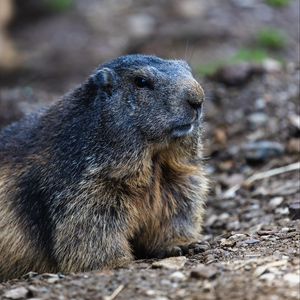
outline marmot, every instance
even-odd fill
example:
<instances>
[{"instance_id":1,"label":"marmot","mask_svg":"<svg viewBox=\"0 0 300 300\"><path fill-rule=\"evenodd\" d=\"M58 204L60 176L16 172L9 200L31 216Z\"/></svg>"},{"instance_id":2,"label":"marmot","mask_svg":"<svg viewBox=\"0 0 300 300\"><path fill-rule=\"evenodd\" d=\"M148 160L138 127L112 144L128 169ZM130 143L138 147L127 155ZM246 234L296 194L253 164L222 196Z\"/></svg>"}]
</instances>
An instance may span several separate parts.
<instances>
[{"instance_id":1,"label":"marmot","mask_svg":"<svg viewBox=\"0 0 300 300\"><path fill-rule=\"evenodd\" d=\"M201 145L201 113L204 96L204 91L192 75L188 64L181 60L168 60L146 55L129 55L118 58L100 66L85 82L53 105L30 115L2 130L0 134L0 278L5 279L19 276L30 271L41 272L76 272L110 268L121 266L135 257L150 257L174 255L179 248L199 240L203 213L203 206L208 187L207 177L202 164Z\"/></svg>"}]
</instances>

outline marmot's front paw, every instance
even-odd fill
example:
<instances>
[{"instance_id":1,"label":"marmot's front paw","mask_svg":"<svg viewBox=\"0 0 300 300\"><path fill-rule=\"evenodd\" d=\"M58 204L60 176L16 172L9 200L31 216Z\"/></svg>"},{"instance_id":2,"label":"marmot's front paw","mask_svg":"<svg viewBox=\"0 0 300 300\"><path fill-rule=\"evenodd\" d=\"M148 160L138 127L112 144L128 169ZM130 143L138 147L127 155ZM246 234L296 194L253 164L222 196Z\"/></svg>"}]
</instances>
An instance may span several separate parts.
<instances>
[{"instance_id":1,"label":"marmot's front paw","mask_svg":"<svg viewBox=\"0 0 300 300\"><path fill-rule=\"evenodd\" d=\"M171 246L158 252L157 253L156 257L159 258L163 258L176 256L189 255L194 255L205 251L209 249L210 245L206 242L195 242L187 245Z\"/></svg>"}]
</instances>

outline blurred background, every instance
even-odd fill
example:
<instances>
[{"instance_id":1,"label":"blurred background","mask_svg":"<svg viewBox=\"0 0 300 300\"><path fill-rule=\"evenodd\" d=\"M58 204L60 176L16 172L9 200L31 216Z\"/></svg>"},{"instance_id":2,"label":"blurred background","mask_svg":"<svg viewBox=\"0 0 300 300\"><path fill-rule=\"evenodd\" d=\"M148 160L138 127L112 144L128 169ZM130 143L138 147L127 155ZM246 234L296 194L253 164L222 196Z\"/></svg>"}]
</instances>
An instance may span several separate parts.
<instances>
[{"instance_id":1,"label":"blurred background","mask_svg":"<svg viewBox=\"0 0 300 300\"><path fill-rule=\"evenodd\" d=\"M128 53L147 53L169 58L179 58L187 60L191 65L195 75L206 91L206 101L205 149L209 162L209 171L215 179L213 190L214 197L224 198L227 190L243 181L256 171L294 162L298 159L300 145L299 70L299 0L163 0L157 1L149 0L0 0L0 128L18 119L25 114L40 106L53 101L81 82L102 62ZM299 180L294 173L293 180ZM287 203L295 201L287 199Z\"/></svg>"}]
</instances>

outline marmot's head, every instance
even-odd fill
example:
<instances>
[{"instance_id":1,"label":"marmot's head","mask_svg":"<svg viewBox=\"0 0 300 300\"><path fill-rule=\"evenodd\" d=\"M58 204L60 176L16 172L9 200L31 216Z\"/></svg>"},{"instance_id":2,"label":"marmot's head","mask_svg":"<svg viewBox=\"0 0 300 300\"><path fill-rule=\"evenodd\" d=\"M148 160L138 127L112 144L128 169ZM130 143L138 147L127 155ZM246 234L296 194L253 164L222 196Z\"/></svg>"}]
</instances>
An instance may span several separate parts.
<instances>
[{"instance_id":1,"label":"marmot's head","mask_svg":"<svg viewBox=\"0 0 300 300\"><path fill-rule=\"evenodd\" d=\"M179 60L165 60L154 56L138 55L131 55L121 57L99 67L95 75L92 76L92 81L97 84L99 100L103 109L103 115L109 124L121 131L128 130L139 136L148 142L157 142L184 137L190 135L199 128L202 105L204 97L204 91L191 73L191 69L185 61Z\"/></svg>"}]
</instances>

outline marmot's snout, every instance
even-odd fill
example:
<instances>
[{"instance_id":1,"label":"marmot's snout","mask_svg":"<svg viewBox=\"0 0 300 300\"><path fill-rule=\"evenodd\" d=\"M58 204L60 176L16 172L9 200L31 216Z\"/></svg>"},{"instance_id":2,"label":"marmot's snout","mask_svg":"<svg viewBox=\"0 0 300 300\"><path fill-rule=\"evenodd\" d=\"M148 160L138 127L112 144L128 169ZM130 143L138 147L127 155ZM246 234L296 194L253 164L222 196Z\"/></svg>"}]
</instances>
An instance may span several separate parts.
<instances>
[{"instance_id":1,"label":"marmot's snout","mask_svg":"<svg viewBox=\"0 0 300 300\"><path fill-rule=\"evenodd\" d=\"M175 138L186 136L191 134L194 130L198 128L200 124L200 120L202 113L202 109L204 98L204 92L201 86L196 80L192 79L182 84L183 88L181 93L180 102L182 102L178 105L183 107L182 116L175 126L171 129L171 136Z\"/></svg>"}]
</instances>

